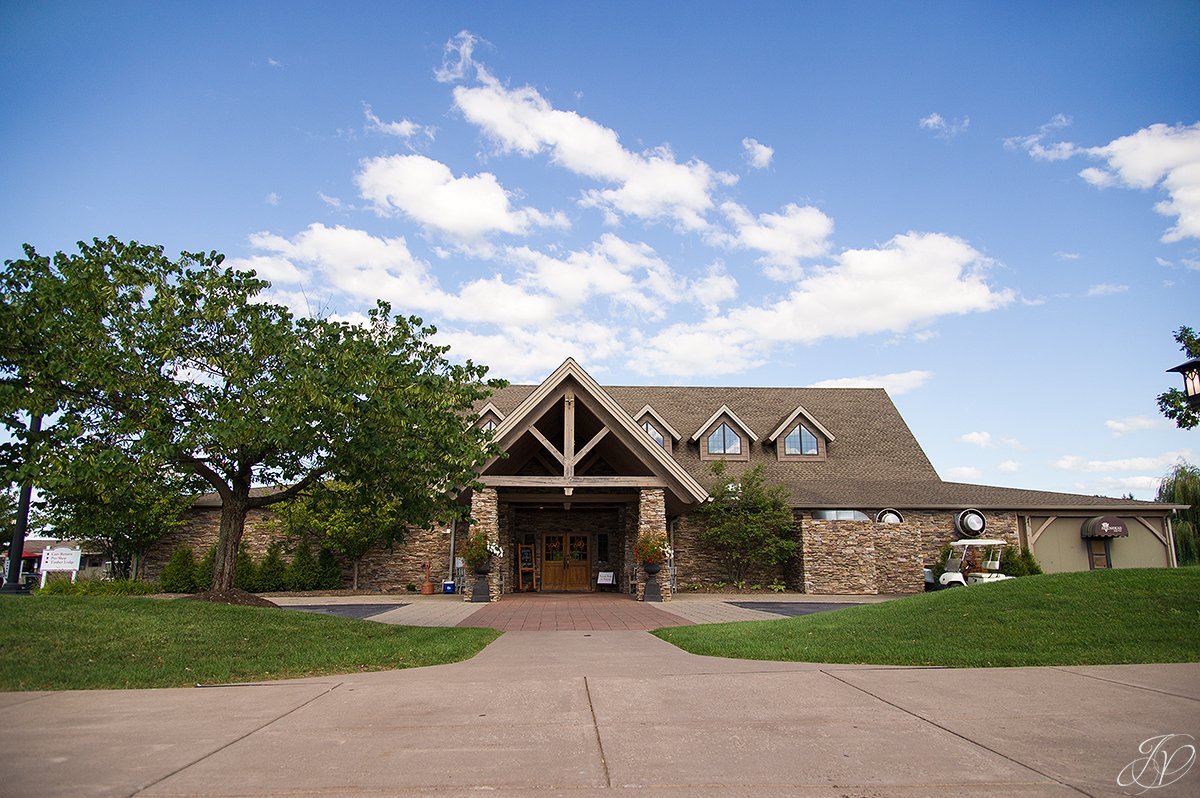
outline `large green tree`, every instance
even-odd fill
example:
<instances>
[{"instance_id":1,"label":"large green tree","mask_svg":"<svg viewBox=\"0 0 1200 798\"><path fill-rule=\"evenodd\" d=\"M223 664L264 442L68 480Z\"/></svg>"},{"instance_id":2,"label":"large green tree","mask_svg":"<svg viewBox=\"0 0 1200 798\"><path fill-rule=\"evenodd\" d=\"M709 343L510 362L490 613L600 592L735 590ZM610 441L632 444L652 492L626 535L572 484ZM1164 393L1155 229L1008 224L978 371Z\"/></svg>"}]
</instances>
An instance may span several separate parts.
<instances>
[{"instance_id":1,"label":"large green tree","mask_svg":"<svg viewBox=\"0 0 1200 798\"><path fill-rule=\"evenodd\" d=\"M1200 468L1191 464L1181 462L1174 466L1161 481L1156 497L1158 501L1176 504L1190 505L1189 509L1177 512L1172 519L1175 541L1177 561L1181 565L1193 565L1200 564Z\"/></svg>"},{"instance_id":2,"label":"large green tree","mask_svg":"<svg viewBox=\"0 0 1200 798\"><path fill-rule=\"evenodd\" d=\"M473 426L471 408L499 383L485 381L485 366L452 364L430 339L435 330L416 318L392 317L388 305L379 302L363 325L300 317L261 296L269 284L250 273L222 267L222 254L186 252L173 261L160 248L108 239L80 245L78 254L44 258L27 246L25 259L7 262L8 271L23 274L28 294L47 284L65 292L67 310L84 315L87 346L83 351L57 336L42 342L65 400L59 409L72 430L118 443L137 457L151 456L193 472L220 496L222 513L212 588L222 590L233 587L237 553L248 511L291 499L322 480L336 478L398 499L405 520L420 524L457 510L452 493L457 486L473 483L477 467L493 452L489 436ZM90 275L90 281L72 282L76 271Z\"/></svg>"},{"instance_id":3,"label":"large green tree","mask_svg":"<svg viewBox=\"0 0 1200 798\"><path fill-rule=\"evenodd\" d=\"M796 555L798 548L794 531L794 521L786 490L782 485L767 485L762 466L751 467L735 480L727 476L725 463L718 461L712 466L713 484L709 491L712 500L701 504L696 511L703 524L699 542L716 553L723 564L728 578L734 582L744 581L751 570L761 567L780 565Z\"/></svg>"},{"instance_id":4,"label":"large green tree","mask_svg":"<svg viewBox=\"0 0 1200 798\"><path fill-rule=\"evenodd\" d=\"M1158 405L1163 415L1175 421L1176 425L1182 429L1193 429L1200 423L1200 407L1193 404L1189 406L1187 394L1181 389L1171 389L1157 396ZM1173 337L1188 358L1200 358L1200 336L1191 327L1181 326Z\"/></svg>"}]
</instances>

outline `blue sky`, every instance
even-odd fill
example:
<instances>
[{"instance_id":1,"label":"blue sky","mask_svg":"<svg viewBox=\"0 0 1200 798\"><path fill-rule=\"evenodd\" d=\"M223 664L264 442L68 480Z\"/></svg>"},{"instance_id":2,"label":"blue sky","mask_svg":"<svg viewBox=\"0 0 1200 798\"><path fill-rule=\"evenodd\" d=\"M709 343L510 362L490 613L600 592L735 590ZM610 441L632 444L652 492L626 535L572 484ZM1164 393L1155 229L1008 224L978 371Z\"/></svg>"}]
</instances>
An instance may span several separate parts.
<instances>
[{"instance_id":1,"label":"blue sky","mask_svg":"<svg viewBox=\"0 0 1200 798\"><path fill-rule=\"evenodd\" d=\"M604 384L879 385L886 387L944 479L1148 499L1171 463L1200 458L1197 432L1178 431L1156 414L1155 395L1181 381L1164 371L1184 359L1170 336L1179 325L1200 326L1200 8L1196 2L1028 3L37 3L10 0L0 8L0 249L7 260L27 241L46 253L109 234L181 250L215 250L273 280L273 296L297 310L355 319L379 297L438 326L440 340L512 381L537 381L571 355Z\"/></svg>"}]
</instances>

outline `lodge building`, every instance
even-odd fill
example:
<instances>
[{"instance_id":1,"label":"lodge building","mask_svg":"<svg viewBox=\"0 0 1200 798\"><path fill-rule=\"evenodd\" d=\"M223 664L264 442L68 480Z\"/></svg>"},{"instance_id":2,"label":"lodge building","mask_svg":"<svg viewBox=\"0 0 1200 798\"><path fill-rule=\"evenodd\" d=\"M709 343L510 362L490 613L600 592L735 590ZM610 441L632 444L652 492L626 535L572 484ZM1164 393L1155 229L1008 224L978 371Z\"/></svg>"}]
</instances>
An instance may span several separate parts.
<instances>
[{"instance_id":1,"label":"lodge building","mask_svg":"<svg viewBox=\"0 0 1200 798\"><path fill-rule=\"evenodd\" d=\"M504 549L487 578L492 601L514 590L563 591L615 590L640 597L646 578L632 551L639 533L667 532L674 556L660 582L665 600L674 589L725 578L718 559L699 542L700 522L693 511L708 498L712 462L725 461L728 481L760 464L769 482L785 485L793 512L799 555L782 566L751 574L750 583L782 582L790 589L823 594L892 594L922 591L924 570L950 540L985 535L1030 548L1046 572L1116 567L1171 567L1176 564L1170 517L1176 506L1151 502L948 482L941 480L884 389L602 386L570 358L538 385L513 385L495 392L478 411L478 424L490 430L505 455L483 464L479 480L483 488L462 495L474 525ZM423 581L426 562L434 580L462 577L458 556L469 527L462 521L452 527L414 531L403 545L370 553L360 565L359 588L401 591ZM220 509L207 497L195 503L189 524L157 546L146 561L150 578L181 543L202 551L215 539ZM260 557L270 536L269 511L251 511L245 539Z\"/></svg>"}]
</instances>

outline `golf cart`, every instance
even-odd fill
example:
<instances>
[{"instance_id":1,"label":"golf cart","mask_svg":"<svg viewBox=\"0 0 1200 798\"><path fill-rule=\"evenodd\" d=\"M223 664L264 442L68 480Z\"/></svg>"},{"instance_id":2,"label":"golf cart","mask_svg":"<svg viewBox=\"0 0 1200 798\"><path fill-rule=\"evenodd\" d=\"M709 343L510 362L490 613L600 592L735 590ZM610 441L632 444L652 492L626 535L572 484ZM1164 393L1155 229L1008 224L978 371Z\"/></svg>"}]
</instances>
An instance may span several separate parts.
<instances>
[{"instance_id":1,"label":"golf cart","mask_svg":"<svg viewBox=\"0 0 1200 798\"><path fill-rule=\"evenodd\" d=\"M1001 553L1007 542L1001 540L975 538L950 542L951 552L946 564L946 570L939 578L939 585L944 588L991 583L1014 578L999 572Z\"/></svg>"}]
</instances>

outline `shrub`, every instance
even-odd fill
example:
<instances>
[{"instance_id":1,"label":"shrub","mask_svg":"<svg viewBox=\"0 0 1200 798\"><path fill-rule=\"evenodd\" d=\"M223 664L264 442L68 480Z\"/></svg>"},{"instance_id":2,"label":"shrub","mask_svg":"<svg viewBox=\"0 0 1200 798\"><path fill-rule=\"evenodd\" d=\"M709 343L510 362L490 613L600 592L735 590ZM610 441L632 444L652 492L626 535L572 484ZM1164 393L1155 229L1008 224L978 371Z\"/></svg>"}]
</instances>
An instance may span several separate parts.
<instances>
[{"instance_id":1,"label":"shrub","mask_svg":"<svg viewBox=\"0 0 1200 798\"><path fill-rule=\"evenodd\" d=\"M216 551L216 546L214 544L196 566L194 577L195 591L206 591L212 586L214 579Z\"/></svg>"},{"instance_id":2,"label":"shrub","mask_svg":"<svg viewBox=\"0 0 1200 798\"><path fill-rule=\"evenodd\" d=\"M132 579L104 580L79 578L73 583L68 579L48 581L46 587L37 590L36 595L125 596L151 595L162 591L159 583Z\"/></svg>"},{"instance_id":3,"label":"shrub","mask_svg":"<svg viewBox=\"0 0 1200 798\"><path fill-rule=\"evenodd\" d=\"M235 568L234 587L249 592L254 592L258 591L257 569L254 561L248 550L246 543L243 541L239 546Z\"/></svg>"},{"instance_id":4,"label":"shrub","mask_svg":"<svg viewBox=\"0 0 1200 798\"><path fill-rule=\"evenodd\" d=\"M318 554L317 563L319 575L319 589L334 590L342 588L342 573L340 564L332 551L323 547Z\"/></svg>"},{"instance_id":5,"label":"shrub","mask_svg":"<svg viewBox=\"0 0 1200 798\"><path fill-rule=\"evenodd\" d=\"M289 590L296 591L307 591L317 589L320 583L320 573L318 565L307 542L302 542L297 548L292 562L287 571L286 583Z\"/></svg>"},{"instance_id":6,"label":"shrub","mask_svg":"<svg viewBox=\"0 0 1200 798\"><path fill-rule=\"evenodd\" d=\"M179 547L173 553L160 575L160 584L163 592L174 593L191 593L197 591L197 578L199 571L192 549L188 547Z\"/></svg>"},{"instance_id":7,"label":"shrub","mask_svg":"<svg viewBox=\"0 0 1200 798\"><path fill-rule=\"evenodd\" d=\"M1019 548L1012 546L1006 546L1001 553L1000 572L1010 576L1017 577L1035 575L1043 573L1041 568L1030 550L1026 547Z\"/></svg>"},{"instance_id":8,"label":"shrub","mask_svg":"<svg viewBox=\"0 0 1200 798\"><path fill-rule=\"evenodd\" d=\"M283 543L279 541L273 541L268 546L266 553L257 570L257 582L258 590L262 592L271 592L282 591L287 588L287 567L282 556Z\"/></svg>"}]
</instances>

